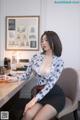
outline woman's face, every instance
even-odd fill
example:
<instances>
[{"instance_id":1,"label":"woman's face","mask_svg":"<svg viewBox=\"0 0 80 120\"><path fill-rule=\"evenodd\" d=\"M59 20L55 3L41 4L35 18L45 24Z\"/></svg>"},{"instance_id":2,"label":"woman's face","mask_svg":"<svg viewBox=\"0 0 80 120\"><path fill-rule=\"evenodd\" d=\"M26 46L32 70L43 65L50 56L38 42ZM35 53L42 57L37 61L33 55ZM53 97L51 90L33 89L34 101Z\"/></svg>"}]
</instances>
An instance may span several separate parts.
<instances>
[{"instance_id":1,"label":"woman's face","mask_svg":"<svg viewBox=\"0 0 80 120\"><path fill-rule=\"evenodd\" d=\"M47 39L46 35L44 35L41 40L41 46L44 51L52 50L51 49L49 43Z\"/></svg>"}]
</instances>

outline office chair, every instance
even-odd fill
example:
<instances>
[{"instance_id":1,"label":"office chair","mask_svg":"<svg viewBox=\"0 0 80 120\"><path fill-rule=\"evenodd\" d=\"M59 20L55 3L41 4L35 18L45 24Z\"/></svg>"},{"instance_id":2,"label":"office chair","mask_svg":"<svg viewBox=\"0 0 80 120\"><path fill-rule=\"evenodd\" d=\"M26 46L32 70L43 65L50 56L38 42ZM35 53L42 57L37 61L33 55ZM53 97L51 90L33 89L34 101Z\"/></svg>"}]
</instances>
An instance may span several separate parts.
<instances>
[{"instance_id":1,"label":"office chair","mask_svg":"<svg viewBox=\"0 0 80 120\"><path fill-rule=\"evenodd\" d=\"M78 109L78 97L77 99L78 95L77 97L78 89L79 81L77 71L72 68L64 68L64 70L63 70L61 75L57 83L63 90L66 97L65 105L62 111L59 113L58 114L56 118L58 120L64 116L70 114L68 113L73 113L74 117L74 120L78 120L77 107Z\"/></svg>"}]
</instances>

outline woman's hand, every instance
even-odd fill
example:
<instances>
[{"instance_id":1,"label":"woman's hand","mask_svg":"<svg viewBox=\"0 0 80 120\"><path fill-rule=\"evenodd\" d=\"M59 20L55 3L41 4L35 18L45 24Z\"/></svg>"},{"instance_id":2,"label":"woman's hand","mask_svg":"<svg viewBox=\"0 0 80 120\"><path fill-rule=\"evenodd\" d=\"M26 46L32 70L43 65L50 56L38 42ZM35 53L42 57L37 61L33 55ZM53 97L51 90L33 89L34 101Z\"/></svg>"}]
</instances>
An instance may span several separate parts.
<instances>
[{"instance_id":1,"label":"woman's hand","mask_svg":"<svg viewBox=\"0 0 80 120\"><path fill-rule=\"evenodd\" d=\"M34 97L27 105L26 103L25 109L23 114L25 114L25 112L33 106L37 101L38 100Z\"/></svg>"}]
</instances>

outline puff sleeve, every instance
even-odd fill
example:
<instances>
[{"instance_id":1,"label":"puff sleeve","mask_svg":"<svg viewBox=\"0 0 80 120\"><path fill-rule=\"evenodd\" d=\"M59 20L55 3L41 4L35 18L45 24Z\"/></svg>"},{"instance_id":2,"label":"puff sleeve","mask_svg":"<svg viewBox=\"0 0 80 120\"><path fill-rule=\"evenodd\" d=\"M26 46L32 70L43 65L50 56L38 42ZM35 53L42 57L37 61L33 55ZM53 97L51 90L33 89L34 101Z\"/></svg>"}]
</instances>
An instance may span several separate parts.
<instances>
[{"instance_id":1,"label":"puff sleeve","mask_svg":"<svg viewBox=\"0 0 80 120\"><path fill-rule=\"evenodd\" d=\"M32 72L32 67L34 63L35 58L35 54L30 61L25 72L22 74L18 76L17 75L17 79L24 80L28 80L29 79Z\"/></svg>"}]
</instances>

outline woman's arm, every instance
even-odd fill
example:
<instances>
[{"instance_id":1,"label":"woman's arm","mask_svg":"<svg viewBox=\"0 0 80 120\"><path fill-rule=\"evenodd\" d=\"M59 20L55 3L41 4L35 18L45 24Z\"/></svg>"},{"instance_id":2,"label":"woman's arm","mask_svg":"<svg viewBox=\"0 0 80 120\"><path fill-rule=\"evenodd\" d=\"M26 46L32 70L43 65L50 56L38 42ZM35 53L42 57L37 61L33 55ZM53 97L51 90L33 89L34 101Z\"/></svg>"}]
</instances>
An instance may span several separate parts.
<instances>
[{"instance_id":1,"label":"woman's arm","mask_svg":"<svg viewBox=\"0 0 80 120\"><path fill-rule=\"evenodd\" d=\"M26 73L20 74L22 75L17 75L17 79L24 80L29 79L32 72L32 67L34 63L35 57L35 55L34 55L29 63L25 72Z\"/></svg>"}]
</instances>

